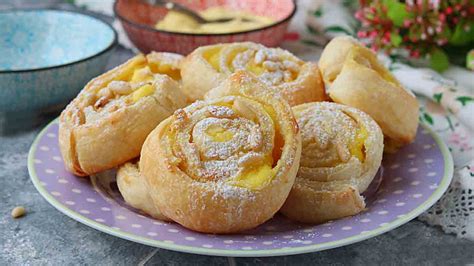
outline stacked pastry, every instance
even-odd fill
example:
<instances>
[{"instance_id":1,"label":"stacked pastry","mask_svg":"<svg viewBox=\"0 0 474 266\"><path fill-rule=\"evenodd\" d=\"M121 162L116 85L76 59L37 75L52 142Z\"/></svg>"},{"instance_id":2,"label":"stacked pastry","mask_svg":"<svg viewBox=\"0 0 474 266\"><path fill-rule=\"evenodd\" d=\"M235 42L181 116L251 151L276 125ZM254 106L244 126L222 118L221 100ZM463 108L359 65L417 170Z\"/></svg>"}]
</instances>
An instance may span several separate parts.
<instances>
[{"instance_id":1,"label":"stacked pastry","mask_svg":"<svg viewBox=\"0 0 474 266\"><path fill-rule=\"evenodd\" d=\"M325 49L319 63L305 62L281 48L269 48L253 43L233 43L200 47L185 58L179 55L164 53L138 55L122 65L92 80L60 115L60 145L66 166L74 174L83 176L95 174L108 169L117 168L116 180L122 196L128 204L157 219L176 222L193 230L210 233L231 233L253 228L265 222L279 211L291 219L302 222L317 223L357 214L366 208L362 194L372 181L381 163L383 150L393 151L412 141L416 133L418 114L417 101L379 62L374 54L352 38L335 38Z\"/></svg>"}]
</instances>

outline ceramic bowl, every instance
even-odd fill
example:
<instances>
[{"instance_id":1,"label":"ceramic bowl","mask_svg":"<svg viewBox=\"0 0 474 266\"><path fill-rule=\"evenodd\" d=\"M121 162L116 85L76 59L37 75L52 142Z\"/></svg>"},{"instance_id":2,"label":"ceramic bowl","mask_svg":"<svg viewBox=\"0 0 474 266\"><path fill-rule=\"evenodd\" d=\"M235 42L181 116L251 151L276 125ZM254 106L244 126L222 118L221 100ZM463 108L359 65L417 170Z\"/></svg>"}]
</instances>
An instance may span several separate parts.
<instances>
[{"instance_id":1,"label":"ceramic bowl","mask_svg":"<svg viewBox=\"0 0 474 266\"><path fill-rule=\"evenodd\" d=\"M106 23L93 17L78 13L56 10L34 9L36 10L13 10L0 12L0 112L11 112L40 109L62 104L73 98L88 81L102 73L117 42L117 35L114 29Z\"/></svg>"},{"instance_id":2,"label":"ceramic bowl","mask_svg":"<svg viewBox=\"0 0 474 266\"><path fill-rule=\"evenodd\" d=\"M262 15L274 18L275 23L265 27L253 30L227 34L203 34L181 33L154 29L154 25L166 15L167 11L165 8L157 7L149 5L140 0L116 0L114 7L115 16L119 19L129 38L138 49L145 53L152 51L163 51L187 54L200 46L219 43L249 41L260 43L271 47L276 46L281 43L290 21L296 10L295 0L222 0L218 1L214 0L202 0L198 1L178 0L175 1L196 10L202 10L214 6L226 6L236 10L242 10L249 11L258 15Z\"/></svg>"}]
</instances>

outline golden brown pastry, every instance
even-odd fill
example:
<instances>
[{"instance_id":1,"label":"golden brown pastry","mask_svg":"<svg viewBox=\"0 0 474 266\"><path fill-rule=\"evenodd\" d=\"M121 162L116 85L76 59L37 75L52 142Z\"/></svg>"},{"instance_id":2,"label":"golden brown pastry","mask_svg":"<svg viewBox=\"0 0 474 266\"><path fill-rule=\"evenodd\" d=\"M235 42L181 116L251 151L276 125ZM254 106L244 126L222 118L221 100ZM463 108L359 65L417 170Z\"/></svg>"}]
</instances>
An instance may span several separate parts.
<instances>
[{"instance_id":1,"label":"golden brown pastry","mask_svg":"<svg viewBox=\"0 0 474 266\"><path fill-rule=\"evenodd\" d=\"M302 139L302 152L299 169L295 183L281 211L286 216L294 220L309 223L319 223L356 214L362 211L365 207L364 199L360 194L365 191L373 179L381 163L383 151L383 134L376 122L366 114L354 108L334 103L323 102L302 104L292 108L301 131Z\"/></svg>"},{"instance_id":2,"label":"golden brown pastry","mask_svg":"<svg viewBox=\"0 0 474 266\"><path fill-rule=\"evenodd\" d=\"M210 98L205 101L198 101L187 107L176 111L174 115L165 120L147 137L141 153L140 170L148 182L150 194L157 208L166 216L192 230L209 233L232 233L256 227L271 218L283 204L293 184L298 167L301 149L301 140L296 122L288 104L249 73L238 71L218 87L214 89L216 98Z\"/></svg>"},{"instance_id":3,"label":"golden brown pastry","mask_svg":"<svg viewBox=\"0 0 474 266\"><path fill-rule=\"evenodd\" d=\"M179 69L180 55L165 53L152 53L146 56L140 54L119 66L90 81L74 100L67 107L61 114L59 125L59 143L61 152L68 170L77 175L84 176L99 172L119 165L138 156L146 136L164 119L170 115L177 109L186 105L187 99L180 87L179 83L171 78L179 78Z\"/></svg>"},{"instance_id":4,"label":"golden brown pastry","mask_svg":"<svg viewBox=\"0 0 474 266\"><path fill-rule=\"evenodd\" d=\"M156 219L166 221L170 221L170 219L165 216L157 209L152 200L148 190L148 185L144 177L140 173L138 166L139 162L134 163L132 162L128 162L118 168L116 177L116 181L120 192L124 199L127 204L146 213Z\"/></svg>"},{"instance_id":5,"label":"golden brown pastry","mask_svg":"<svg viewBox=\"0 0 474 266\"><path fill-rule=\"evenodd\" d=\"M230 75L236 71L241 70L245 70L250 72L257 76L260 80L283 96L291 106L307 102L317 101L321 101L325 99L324 87L318 67L315 63L305 62L296 57L288 51L278 48L268 48L259 44L248 42L239 43L221 44L200 47L187 56L182 65L182 70L183 88L190 98L194 100L203 98L206 93L211 89L217 86Z\"/></svg>"},{"instance_id":6,"label":"golden brown pastry","mask_svg":"<svg viewBox=\"0 0 474 266\"><path fill-rule=\"evenodd\" d=\"M404 88L396 79L378 60L373 52L350 37L336 37L324 48L319 64L329 97L335 102L355 107L369 114L380 126L386 138L385 143L386 151L395 151L400 147L413 141L416 135L418 125L419 107L415 96Z\"/></svg>"}]
</instances>

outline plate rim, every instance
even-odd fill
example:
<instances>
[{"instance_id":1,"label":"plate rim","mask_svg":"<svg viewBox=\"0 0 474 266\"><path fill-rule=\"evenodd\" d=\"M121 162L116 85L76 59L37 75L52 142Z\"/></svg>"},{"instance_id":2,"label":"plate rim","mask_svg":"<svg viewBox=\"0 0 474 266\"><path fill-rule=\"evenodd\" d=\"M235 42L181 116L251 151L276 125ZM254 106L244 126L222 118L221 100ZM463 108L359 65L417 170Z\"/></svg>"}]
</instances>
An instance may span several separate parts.
<instances>
[{"instance_id":1,"label":"plate rim","mask_svg":"<svg viewBox=\"0 0 474 266\"><path fill-rule=\"evenodd\" d=\"M36 137L30 147L28 155L28 171L31 180L34 186L43 198L51 205L59 211L72 219L97 230L114 236L134 242L154 247L175 251L201 255L216 256L247 257L266 257L292 255L308 253L326 250L352 244L358 242L377 236L392 230L412 220L417 217L437 202L448 188L453 177L453 173L454 169L452 156L443 140L432 130L422 123L418 130L426 130L435 141L441 152L444 162L444 173L440 183L427 200L405 215L390 222L385 225L364 233L341 239L328 242L298 247L288 247L275 249L259 250L237 250L194 247L169 243L163 241L150 239L130 233L115 229L88 218L76 212L71 210L57 200L41 185L35 170L34 158L33 157L36 152L39 140L42 139L47 130L54 124L58 124L59 118L56 118L47 124Z\"/></svg>"}]
</instances>

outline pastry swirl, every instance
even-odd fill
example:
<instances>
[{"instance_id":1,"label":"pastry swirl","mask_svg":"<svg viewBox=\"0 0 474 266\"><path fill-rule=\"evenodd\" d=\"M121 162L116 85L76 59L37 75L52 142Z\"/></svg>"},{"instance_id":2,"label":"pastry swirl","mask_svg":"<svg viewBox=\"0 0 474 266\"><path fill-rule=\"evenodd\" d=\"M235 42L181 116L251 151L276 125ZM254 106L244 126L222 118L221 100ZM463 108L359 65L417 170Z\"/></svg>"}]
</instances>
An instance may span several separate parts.
<instances>
[{"instance_id":1,"label":"pastry swirl","mask_svg":"<svg viewBox=\"0 0 474 266\"><path fill-rule=\"evenodd\" d=\"M285 216L298 221L310 223L321 223L326 221L356 214L365 208L364 198L359 194L366 190L373 179L381 163L383 148L383 135L377 123L366 114L354 108L334 103L323 102L319 103L309 103L293 107L293 111L301 131L302 139L302 152L299 169L295 183L281 211Z\"/></svg>"},{"instance_id":2,"label":"pastry swirl","mask_svg":"<svg viewBox=\"0 0 474 266\"><path fill-rule=\"evenodd\" d=\"M288 101L291 106L307 102L316 101L322 101L325 97L323 82L318 68L316 64L309 62L304 62L289 52L279 48L268 48L259 44L248 42L241 43L221 44L200 47L190 54L184 61L182 67L183 87L187 94L193 99L202 99L209 90L219 85L223 80L236 71L243 70L250 72L258 77L258 79L282 95L284 99Z\"/></svg>"},{"instance_id":3,"label":"pastry swirl","mask_svg":"<svg viewBox=\"0 0 474 266\"><path fill-rule=\"evenodd\" d=\"M139 54L123 64L93 79L66 108L61 114L59 126L59 141L61 152L68 170L77 175L83 176L95 173L114 167L138 156L145 138L157 124L170 115L177 109L186 105L187 99L180 86L173 78L180 79L179 65L181 60L181 55L163 53L152 53L146 56Z\"/></svg>"},{"instance_id":4,"label":"pastry swirl","mask_svg":"<svg viewBox=\"0 0 474 266\"><path fill-rule=\"evenodd\" d=\"M236 72L216 89L218 97L196 102L186 108L177 110L174 115L165 120L148 136L142 148L140 170L148 181L150 194L157 208L166 216L186 227L196 231L212 233L231 233L255 227L271 218L283 204L292 186L298 168L301 146L298 128L289 106L255 78L244 72Z\"/></svg>"},{"instance_id":5,"label":"pastry swirl","mask_svg":"<svg viewBox=\"0 0 474 266\"><path fill-rule=\"evenodd\" d=\"M350 37L336 37L325 48L320 58L319 65L330 98L335 102L358 108L371 116L380 126L385 136L385 147L386 151L392 152L414 140L419 122L419 107L415 96L404 88L388 70L378 60L373 52Z\"/></svg>"},{"instance_id":6,"label":"pastry swirl","mask_svg":"<svg viewBox=\"0 0 474 266\"><path fill-rule=\"evenodd\" d=\"M157 209L152 200L148 190L148 185L144 177L140 173L138 165L139 165L139 162L128 162L123 165L119 167L117 171L116 180L118 188L126 203L133 207L142 211L156 219L166 221L171 220L165 216Z\"/></svg>"}]
</instances>

